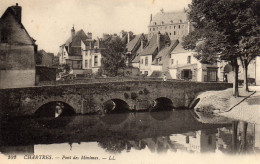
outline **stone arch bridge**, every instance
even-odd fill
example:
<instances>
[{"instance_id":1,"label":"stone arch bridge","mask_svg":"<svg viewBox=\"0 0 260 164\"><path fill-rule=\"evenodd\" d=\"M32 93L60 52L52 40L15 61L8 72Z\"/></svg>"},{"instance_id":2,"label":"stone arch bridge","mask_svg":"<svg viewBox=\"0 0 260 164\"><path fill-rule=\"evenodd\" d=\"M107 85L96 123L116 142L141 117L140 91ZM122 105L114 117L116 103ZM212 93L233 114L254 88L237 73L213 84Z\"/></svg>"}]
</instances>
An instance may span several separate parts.
<instances>
[{"instance_id":1,"label":"stone arch bridge","mask_svg":"<svg viewBox=\"0 0 260 164\"><path fill-rule=\"evenodd\" d=\"M75 113L81 114L92 113L103 110L105 102L112 99L118 99L127 103L130 109L140 110L145 109L151 105L153 101L159 98L166 98L172 101L173 108L188 108L190 104L199 92L210 90L220 90L232 87L232 84L224 83L206 83L182 81L126 81L122 82L113 82L101 83L83 84L63 85L59 85L35 87L22 88L4 89L0 89L0 112L1 116L6 115L15 116L32 115L42 106L47 103L58 101L63 102L69 105L74 109Z\"/></svg>"}]
</instances>

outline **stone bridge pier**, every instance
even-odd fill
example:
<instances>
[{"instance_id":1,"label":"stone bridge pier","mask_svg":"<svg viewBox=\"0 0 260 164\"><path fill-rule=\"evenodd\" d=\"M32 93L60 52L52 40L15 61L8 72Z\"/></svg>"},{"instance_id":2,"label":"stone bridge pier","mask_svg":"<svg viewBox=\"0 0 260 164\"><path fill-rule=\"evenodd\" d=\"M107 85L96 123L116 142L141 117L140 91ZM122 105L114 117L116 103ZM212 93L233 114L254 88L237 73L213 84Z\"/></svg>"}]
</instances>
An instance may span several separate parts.
<instances>
[{"instance_id":1,"label":"stone bridge pier","mask_svg":"<svg viewBox=\"0 0 260 164\"><path fill-rule=\"evenodd\" d=\"M112 100L121 100L117 102L125 102L131 110L138 110L147 109L157 99L171 101L173 108L188 108L190 104L199 92L210 90L220 90L232 87L232 84L224 83L205 83L197 82L175 81L125 81L123 82L113 82L103 83L81 84L67 85L32 87L24 88L2 89L0 91L0 114L3 115L19 116L26 115L33 115L39 108L48 103L53 102L62 102L73 108L74 112L80 114L93 113L99 111L103 111L105 102Z\"/></svg>"}]
</instances>

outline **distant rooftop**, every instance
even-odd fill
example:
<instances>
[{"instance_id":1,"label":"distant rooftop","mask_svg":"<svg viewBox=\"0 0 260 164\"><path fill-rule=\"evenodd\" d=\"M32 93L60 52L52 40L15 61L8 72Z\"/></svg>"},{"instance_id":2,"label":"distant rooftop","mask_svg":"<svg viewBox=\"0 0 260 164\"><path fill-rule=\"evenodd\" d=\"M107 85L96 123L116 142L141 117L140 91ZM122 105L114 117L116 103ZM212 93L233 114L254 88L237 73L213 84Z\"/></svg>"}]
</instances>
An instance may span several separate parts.
<instances>
[{"instance_id":1,"label":"distant rooftop","mask_svg":"<svg viewBox=\"0 0 260 164\"><path fill-rule=\"evenodd\" d=\"M162 9L162 11L158 13L153 17L151 23L150 21L150 26L155 25L171 24L178 23L184 23L188 21L187 12L183 11L185 10L180 11L168 12L164 12Z\"/></svg>"}]
</instances>

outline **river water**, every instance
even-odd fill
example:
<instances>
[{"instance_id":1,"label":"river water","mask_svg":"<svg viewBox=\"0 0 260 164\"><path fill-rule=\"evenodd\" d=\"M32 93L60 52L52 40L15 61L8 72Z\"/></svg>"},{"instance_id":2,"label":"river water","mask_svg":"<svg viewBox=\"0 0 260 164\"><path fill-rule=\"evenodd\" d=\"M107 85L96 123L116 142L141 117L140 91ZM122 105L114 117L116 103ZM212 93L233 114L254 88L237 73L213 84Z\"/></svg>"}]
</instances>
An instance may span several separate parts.
<instances>
[{"instance_id":1,"label":"river water","mask_svg":"<svg viewBox=\"0 0 260 164\"><path fill-rule=\"evenodd\" d=\"M1 119L0 152L5 155L13 154L27 155L23 158L32 158L32 155L51 155L51 158L58 159L77 157L90 160L107 160L126 155L131 157L131 154L162 155L182 152L191 153L210 153L233 154L255 154L260 152L260 125L231 120L224 118L207 115L197 114L190 110L176 110L178 111L145 112L99 115L81 115L52 118L18 117Z\"/></svg>"}]
</instances>

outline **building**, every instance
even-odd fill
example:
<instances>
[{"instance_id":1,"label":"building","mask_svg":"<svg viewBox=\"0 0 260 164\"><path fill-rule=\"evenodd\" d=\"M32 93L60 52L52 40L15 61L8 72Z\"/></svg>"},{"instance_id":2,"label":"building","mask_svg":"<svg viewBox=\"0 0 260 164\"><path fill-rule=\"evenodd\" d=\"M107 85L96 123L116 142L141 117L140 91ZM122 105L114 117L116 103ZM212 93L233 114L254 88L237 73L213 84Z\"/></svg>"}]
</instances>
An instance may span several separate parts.
<instances>
[{"instance_id":1,"label":"building","mask_svg":"<svg viewBox=\"0 0 260 164\"><path fill-rule=\"evenodd\" d=\"M140 69L141 73L146 75L149 76L151 75L153 71L158 71L157 68L158 67L153 67L152 64L159 52L168 45L172 44L171 43L169 36L166 34L160 34L158 31L157 35L153 35L153 36L147 44L146 46L140 54L139 56L140 60Z\"/></svg>"},{"instance_id":2,"label":"building","mask_svg":"<svg viewBox=\"0 0 260 164\"><path fill-rule=\"evenodd\" d=\"M64 64L68 64L73 74L84 74L85 72L83 68L83 62L83 57L82 55L86 53L83 53L83 49L86 50L86 44L85 46L84 42L89 42L87 41L92 40L92 33L87 33L87 36L86 34L82 29L77 32L75 32L74 25L73 28L71 30L71 35L65 43L60 46L59 59L59 63L60 65Z\"/></svg>"},{"instance_id":3,"label":"building","mask_svg":"<svg viewBox=\"0 0 260 164\"><path fill-rule=\"evenodd\" d=\"M35 44L35 40L31 37L25 28L22 23L22 7L17 4L14 6L8 7L0 19L0 79L0 88L7 88L26 87L35 85L35 73L36 75L35 66L35 58L37 51L37 45Z\"/></svg>"},{"instance_id":4,"label":"building","mask_svg":"<svg viewBox=\"0 0 260 164\"><path fill-rule=\"evenodd\" d=\"M217 63L215 64L205 64L200 62L195 56L196 56L196 52L183 49L183 48L180 42L178 44L171 53L171 55L169 67L169 72L172 78L175 79L180 79L192 81L207 82L214 82L219 81L218 73L219 71L219 67Z\"/></svg>"},{"instance_id":5,"label":"building","mask_svg":"<svg viewBox=\"0 0 260 164\"><path fill-rule=\"evenodd\" d=\"M153 18L151 14L150 22L148 26L148 40L153 39L151 38L159 32L162 34L163 34L167 33L169 36L171 40L177 40L175 39L182 40L182 37L188 34L192 29L192 27L190 23L187 18L187 15L186 10L175 12L164 12L163 8L161 11L162 12L157 13Z\"/></svg>"},{"instance_id":6,"label":"building","mask_svg":"<svg viewBox=\"0 0 260 164\"><path fill-rule=\"evenodd\" d=\"M82 62L83 60L82 69L85 70L89 70L89 73L97 73L98 71L101 67L102 63L101 64L102 54L101 56L102 43L100 39L94 40L89 39L91 40L86 40L81 42L82 52Z\"/></svg>"},{"instance_id":7,"label":"building","mask_svg":"<svg viewBox=\"0 0 260 164\"><path fill-rule=\"evenodd\" d=\"M172 78L168 73L169 69L171 54L171 53L179 43L179 41L177 40L172 40L170 44L168 44L162 49L161 50L155 58L152 63L152 70L157 71L159 71L166 75L168 75L168 78ZM161 73L159 77L163 75Z\"/></svg>"},{"instance_id":8,"label":"building","mask_svg":"<svg viewBox=\"0 0 260 164\"><path fill-rule=\"evenodd\" d=\"M139 68L140 64L139 66L140 57L139 59L140 52L142 52L147 42L147 35L145 35L142 33L143 34L135 35L133 39L129 41L128 42L126 46L126 55L128 60L127 61L127 65L132 66L138 68ZM128 38L130 38L129 35Z\"/></svg>"}]
</instances>

